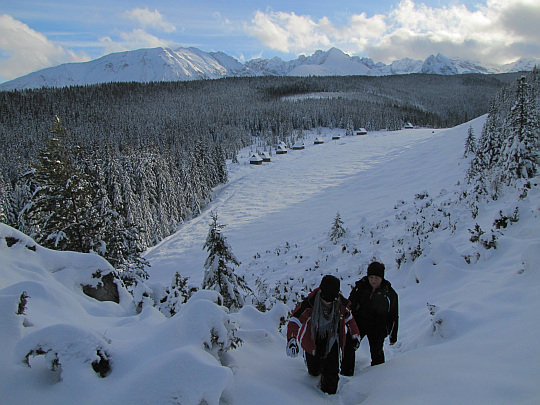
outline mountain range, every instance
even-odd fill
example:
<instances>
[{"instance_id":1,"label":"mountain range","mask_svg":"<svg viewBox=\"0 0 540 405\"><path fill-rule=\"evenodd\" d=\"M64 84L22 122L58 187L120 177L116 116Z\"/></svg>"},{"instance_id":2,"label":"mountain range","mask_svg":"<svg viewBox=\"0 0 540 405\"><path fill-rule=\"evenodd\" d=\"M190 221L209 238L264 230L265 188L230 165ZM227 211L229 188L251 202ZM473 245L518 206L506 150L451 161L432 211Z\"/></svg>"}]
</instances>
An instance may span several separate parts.
<instances>
[{"instance_id":1,"label":"mountain range","mask_svg":"<svg viewBox=\"0 0 540 405\"><path fill-rule=\"evenodd\" d=\"M19 90L46 87L61 87L79 85L86 85L109 82L125 82L182 81L248 76L336 76L359 75L379 76L418 73L448 75L471 73L496 74L532 70L540 61L539 59L520 59L512 63L503 65L485 64L459 58L449 58L441 54L431 55L425 61L406 58L395 61L388 65L380 62L375 64L371 58L351 56L336 48L325 51L318 50L310 56L302 56L290 61L284 61L278 57L270 59L255 59L242 63L236 59L222 52L205 52L196 48L180 48L174 51L168 48L158 47L109 54L97 59L80 63L69 63L40 70L4 83L0 84L0 91Z\"/></svg>"}]
</instances>

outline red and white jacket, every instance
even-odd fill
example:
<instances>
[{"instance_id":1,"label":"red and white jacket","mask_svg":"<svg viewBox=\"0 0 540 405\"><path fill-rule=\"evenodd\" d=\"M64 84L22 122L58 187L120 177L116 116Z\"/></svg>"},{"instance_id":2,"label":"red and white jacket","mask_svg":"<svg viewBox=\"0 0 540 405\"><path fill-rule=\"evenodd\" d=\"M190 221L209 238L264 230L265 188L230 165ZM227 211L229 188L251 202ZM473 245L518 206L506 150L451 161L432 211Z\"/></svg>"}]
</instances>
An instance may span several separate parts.
<instances>
[{"instance_id":1,"label":"red and white jacket","mask_svg":"<svg viewBox=\"0 0 540 405\"><path fill-rule=\"evenodd\" d=\"M287 325L287 339L296 338L303 350L312 355L315 355L316 346L315 339L311 332L311 324L314 300L319 288L315 288L294 310ZM338 332L339 338L339 343L342 355L344 350L346 333L350 333L352 337L360 340L360 334L356 323L352 315L349 307L350 303L343 295L339 294L339 299L341 303L340 310L340 316Z\"/></svg>"}]
</instances>

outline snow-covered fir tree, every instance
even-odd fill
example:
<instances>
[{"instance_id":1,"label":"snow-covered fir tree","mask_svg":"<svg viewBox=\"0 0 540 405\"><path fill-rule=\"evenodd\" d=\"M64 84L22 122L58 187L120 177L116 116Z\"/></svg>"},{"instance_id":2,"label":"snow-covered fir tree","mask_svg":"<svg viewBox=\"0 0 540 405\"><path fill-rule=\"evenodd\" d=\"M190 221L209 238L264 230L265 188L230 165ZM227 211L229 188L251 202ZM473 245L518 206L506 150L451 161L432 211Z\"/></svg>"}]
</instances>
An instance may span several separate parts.
<instances>
[{"instance_id":1,"label":"snow-covered fir tree","mask_svg":"<svg viewBox=\"0 0 540 405\"><path fill-rule=\"evenodd\" d=\"M520 178L525 180L535 176L538 172L539 156L540 145L538 140L540 135L538 96L540 92L539 75L538 70L534 69L531 73L522 77L511 86L504 88L495 98L491 104L488 117L484 126L468 171L468 179L472 183L476 199L480 196L488 196L495 199L499 197L504 186L511 185L520 185Z\"/></svg>"},{"instance_id":2,"label":"snow-covered fir tree","mask_svg":"<svg viewBox=\"0 0 540 405\"><path fill-rule=\"evenodd\" d=\"M202 286L203 289L218 291L222 295L224 302L222 304L230 309L240 309L244 304L245 298L251 291L244 279L236 274L233 269L241 264L234 254L226 238L222 233L222 229L227 225L218 224L218 218L217 213L212 213L212 220L204 247L209 253L204 265L205 271Z\"/></svg>"},{"instance_id":3,"label":"snow-covered fir tree","mask_svg":"<svg viewBox=\"0 0 540 405\"><path fill-rule=\"evenodd\" d=\"M506 184L510 184L513 180L530 178L536 175L539 161L538 146L538 141L540 130L535 94L531 86L527 81L525 75L519 79L515 102L511 109L509 117L508 134L503 143L502 148L499 167L499 179Z\"/></svg>"},{"instance_id":4,"label":"snow-covered fir tree","mask_svg":"<svg viewBox=\"0 0 540 405\"><path fill-rule=\"evenodd\" d=\"M474 154L476 150L476 139L472 125L470 125L468 130L468 134L465 143L464 159L471 155L475 155Z\"/></svg>"},{"instance_id":5,"label":"snow-covered fir tree","mask_svg":"<svg viewBox=\"0 0 540 405\"><path fill-rule=\"evenodd\" d=\"M344 222L342 220L339 212L337 212L336 217L335 217L333 222L332 227L328 235L330 241L335 245L346 235L346 230L343 226Z\"/></svg>"},{"instance_id":6,"label":"snow-covered fir tree","mask_svg":"<svg viewBox=\"0 0 540 405\"><path fill-rule=\"evenodd\" d=\"M44 246L59 250L68 250L86 253L92 251L104 257L116 269L120 271L127 286L148 278L145 268L149 263L141 256L143 249L139 240L140 229L118 213L112 206L105 189L105 182L99 166L92 166L90 162L98 162L94 159L85 159L80 148L67 146L68 132L57 117L52 128L53 137L48 140L38 159L34 170L28 173L27 187L34 190L29 203L23 210L23 214L35 236L36 240Z\"/></svg>"},{"instance_id":7,"label":"snow-covered fir tree","mask_svg":"<svg viewBox=\"0 0 540 405\"><path fill-rule=\"evenodd\" d=\"M165 289L165 293L161 300L157 304L158 309L167 317L171 317L178 313L181 307L193 294L197 289L188 285L189 277L182 277L179 272L176 272L170 285Z\"/></svg>"},{"instance_id":8,"label":"snow-covered fir tree","mask_svg":"<svg viewBox=\"0 0 540 405\"><path fill-rule=\"evenodd\" d=\"M147 260L142 256L144 250L140 244L138 236L141 231L136 225L127 223L126 219L121 216L114 210L110 209L102 218L104 222L100 236L99 243L96 248L97 253L106 258L113 267L119 271L119 276L129 288L132 286L149 278L146 268L150 265Z\"/></svg>"},{"instance_id":9,"label":"snow-covered fir tree","mask_svg":"<svg viewBox=\"0 0 540 405\"><path fill-rule=\"evenodd\" d=\"M475 186L479 189L479 194L488 192L483 190L487 187L488 180L484 178L486 174L490 173L495 164L498 159L502 142L502 132L498 122L500 101L501 96L495 98L490 105L488 116L482 130L481 135L477 143L475 154L471 160L467 175L471 179L485 179Z\"/></svg>"},{"instance_id":10,"label":"snow-covered fir tree","mask_svg":"<svg viewBox=\"0 0 540 405\"><path fill-rule=\"evenodd\" d=\"M31 199L32 191L35 187L31 177L31 172L22 175L15 184L6 197L5 203L6 215L6 221L5 223L15 228L28 235L32 234L32 228L25 220L24 215L21 215L25 209L25 208Z\"/></svg>"},{"instance_id":11,"label":"snow-covered fir tree","mask_svg":"<svg viewBox=\"0 0 540 405\"><path fill-rule=\"evenodd\" d=\"M83 168L80 159L80 148L76 147L69 148L66 144L69 135L56 116L51 131L53 135L46 143L39 156L32 177L36 185L31 201L26 208L26 213L33 227L36 241L45 247L61 250L69 250L81 252L88 252L93 249L96 238L96 222L97 214L96 209L91 200L92 191L90 186L91 180L88 174Z\"/></svg>"},{"instance_id":12,"label":"snow-covered fir tree","mask_svg":"<svg viewBox=\"0 0 540 405\"><path fill-rule=\"evenodd\" d=\"M346 132L346 136L353 136L354 134L354 125L352 120L350 119L347 120Z\"/></svg>"},{"instance_id":13,"label":"snow-covered fir tree","mask_svg":"<svg viewBox=\"0 0 540 405\"><path fill-rule=\"evenodd\" d=\"M0 176L0 222L8 223L7 222L7 214L8 200L8 196L4 182L4 180L2 176Z\"/></svg>"}]
</instances>

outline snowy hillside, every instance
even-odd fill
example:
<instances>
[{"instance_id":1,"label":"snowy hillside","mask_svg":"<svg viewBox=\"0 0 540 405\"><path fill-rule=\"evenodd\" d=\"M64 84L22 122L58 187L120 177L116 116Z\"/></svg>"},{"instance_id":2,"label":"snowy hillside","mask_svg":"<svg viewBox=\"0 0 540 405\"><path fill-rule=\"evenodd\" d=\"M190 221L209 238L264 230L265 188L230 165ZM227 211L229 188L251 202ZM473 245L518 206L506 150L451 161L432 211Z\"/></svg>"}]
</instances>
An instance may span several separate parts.
<instances>
[{"instance_id":1,"label":"snowy hillside","mask_svg":"<svg viewBox=\"0 0 540 405\"><path fill-rule=\"evenodd\" d=\"M216 54L207 53L194 48L181 48L175 51L165 48L154 48L110 54L92 61L81 63L70 63L41 70L0 85L0 90L4 90L45 87L60 87L72 85L85 85L108 82L124 82L179 81L203 79L215 79L229 75L229 69L236 74L243 69L240 63L222 53Z\"/></svg>"},{"instance_id":2,"label":"snowy hillside","mask_svg":"<svg viewBox=\"0 0 540 405\"><path fill-rule=\"evenodd\" d=\"M215 192L215 199L200 216L184 224L179 231L145 253L151 263L148 296L167 287L177 271L193 286L200 286L206 254L203 247L213 212L218 214L231 249L242 263L236 270L272 310L261 314L251 305L231 314L218 305L215 293L199 291L170 319L148 304L137 315L132 301L120 288L120 303L98 302L82 293L80 283L105 264L97 256L50 251L36 246L29 238L6 226L0 224L0 387L2 404L32 403L133 404L328 404L536 404L540 400L539 325L540 193L537 177L525 199L512 192L494 202L481 204L476 219L461 199L467 162L462 156L469 125L480 135L485 116L447 131L421 128L390 132L375 132L332 140L333 130L307 133L304 149L273 156L271 161L258 166L248 164L253 150L244 150L236 164L229 163L230 181ZM400 298L400 327L396 346L385 346L387 363L370 368L368 343L363 341L358 352L355 377L341 377L337 394L331 397L317 390L317 379L308 375L302 358L286 358L285 338L279 322L302 294L318 284L323 274L333 274L341 278L341 290L347 297L354 282L363 275L373 258L386 263L388 277ZM335 245L327 238L336 212L340 213L348 233ZM469 241L476 224L496 239L496 250ZM111 368L101 377L91 363L105 361ZM23 291L29 296L22 314L18 315ZM287 304L277 301L272 291L280 292ZM313 145L316 136L325 143ZM505 228L499 224L510 215Z\"/></svg>"},{"instance_id":3,"label":"snowy hillside","mask_svg":"<svg viewBox=\"0 0 540 405\"><path fill-rule=\"evenodd\" d=\"M366 75L380 76L385 75L418 73L439 74L488 73L502 73L532 70L538 60L522 59L507 65L495 65L485 66L477 62L457 58L451 59L441 54L429 56L425 61L406 58L387 65L380 62L376 64L369 58L351 57L335 47L325 51L318 50L311 56L302 56L288 62L277 57L270 59L256 59L241 63L234 58L222 52L205 52L195 48L180 48L176 50L165 48L152 48L110 54L92 61L81 63L70 63L41 70L7 82L0 84L0 91L7 90L47 87L60 87L74 85L85 85L110 82L123 82L180 81L204 79L213 79L231 76L333 76Z\"/></svg>"}]
</instances>

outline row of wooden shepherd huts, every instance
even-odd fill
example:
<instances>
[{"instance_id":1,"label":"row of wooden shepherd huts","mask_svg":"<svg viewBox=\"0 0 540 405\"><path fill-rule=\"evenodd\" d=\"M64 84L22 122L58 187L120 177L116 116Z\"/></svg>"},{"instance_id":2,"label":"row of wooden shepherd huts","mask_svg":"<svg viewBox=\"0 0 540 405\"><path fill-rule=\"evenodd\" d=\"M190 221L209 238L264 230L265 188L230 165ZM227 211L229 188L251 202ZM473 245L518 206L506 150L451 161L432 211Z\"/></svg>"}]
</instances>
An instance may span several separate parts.
<instances>
[{"instance_id":1,"label":"row of wooden shepherd huts","mask_svg":"<svg viewBox=\"0 0 540 405\"><path fill-rule=\"evenodd\" d=\"M270 156L268 152L263 152L261 153L253 153L250 158L250 164L258 165L262 165L263 162L270 162L271 160ZM288 151L286 144L284 142L280 142L276 147L275 154L286 154ZM300 150L305 149L305 144L303 140L298 140L292 147L293 150ZM361 128L356 131L356 135L366 135L368 130ZM324 140L320 137L314 138L314 144L323 144ZM333 134L332 139L339 139L342 137L338 134Z\"/></svg>"},{"instance_id":2,"label":"row of wooden shepherd huts","mask_svg":"<svg viewBox=\"0 0 540 405\"><path fill-rule=\"evenodd\" d=\"M264 152L260 153L253 153L250 158L250 164L260 165L264 162L270 162L271 160L270 154L267 152Z\"/></svg>"}]
</instances>

